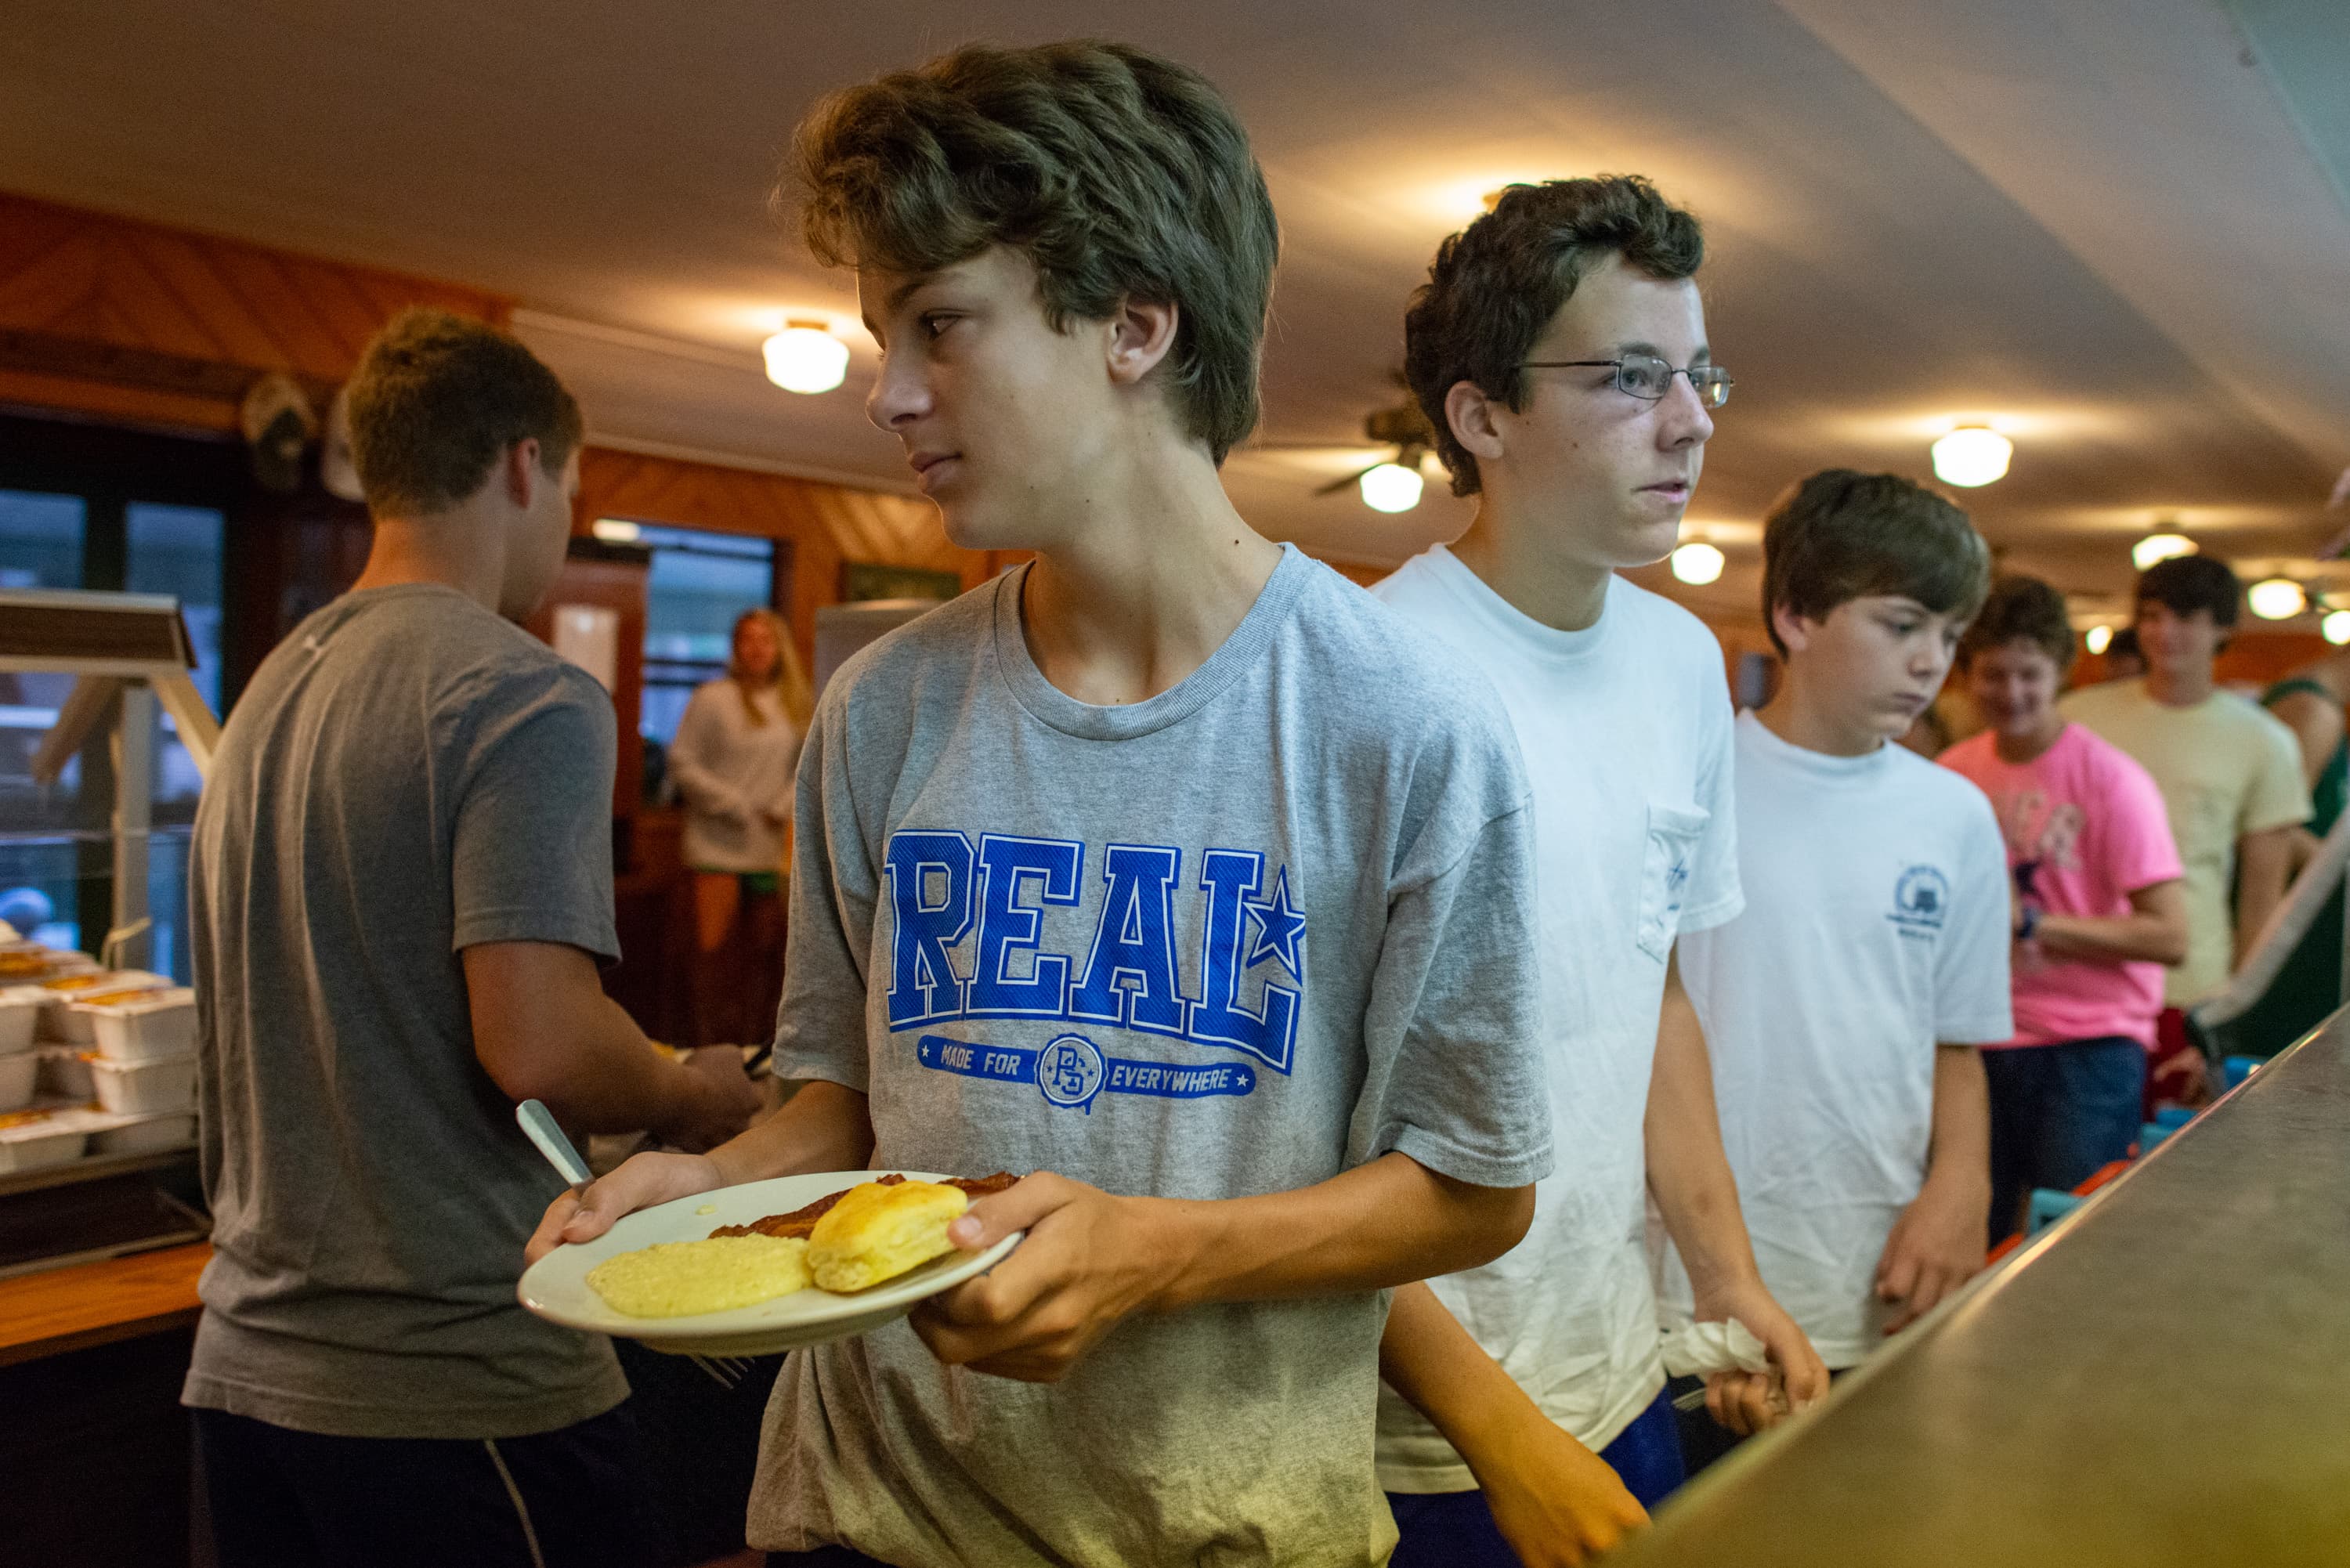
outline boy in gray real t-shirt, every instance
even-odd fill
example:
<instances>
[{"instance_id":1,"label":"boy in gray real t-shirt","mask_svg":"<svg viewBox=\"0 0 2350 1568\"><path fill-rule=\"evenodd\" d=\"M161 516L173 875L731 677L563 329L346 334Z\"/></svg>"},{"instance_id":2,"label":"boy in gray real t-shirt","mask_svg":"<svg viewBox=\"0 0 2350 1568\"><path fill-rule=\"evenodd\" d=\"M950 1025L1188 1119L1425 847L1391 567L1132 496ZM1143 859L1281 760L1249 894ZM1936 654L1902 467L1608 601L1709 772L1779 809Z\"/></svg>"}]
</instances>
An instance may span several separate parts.
<instances>
[{"instance_id":1,"label":"boy in gray real t-shirt","mask_svg":"<svg viewBox=\"0 0 2350 1568\"><path fill-rule=\"evenodd\" d=\"M1243 134L1211 86L1186 69L1131 50L1094 44L964 52L835 99L800 133L818 254L857 262L867 318L886 355L869 412L899 439L959 545L1036 550L1036 559L903 629L844 667L820 702L800 773L792 931L775 1062L807 1085L776 1117L707 1157L643 1157L548 1215L533 1246L588 1239L629 1210L731 1181L856 1166L1035 1173L956 1222L964 1248L1027 1231L1006 1262L882 1330L794 1356L770 1403L749 1536L786 1556L836 1544L894 1563L1380 1563L1395 1536L1370 1461L1386 1288L1491 1259L1521 1235L1551 1152L1535 1018L1525 783L1492 691L1334 573L1251 532L1222 496L1215 467L1255 420L1255 363L1276 244L1273 213Z\"/></svg>"}]
</instances>

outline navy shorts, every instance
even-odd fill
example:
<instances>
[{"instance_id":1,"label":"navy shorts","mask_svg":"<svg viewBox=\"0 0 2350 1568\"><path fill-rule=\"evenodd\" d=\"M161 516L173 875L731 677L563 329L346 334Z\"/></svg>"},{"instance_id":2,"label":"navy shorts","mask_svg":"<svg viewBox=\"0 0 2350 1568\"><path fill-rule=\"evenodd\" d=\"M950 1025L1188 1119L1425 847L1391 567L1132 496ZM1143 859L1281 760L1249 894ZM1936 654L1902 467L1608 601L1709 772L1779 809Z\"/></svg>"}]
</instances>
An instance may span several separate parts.
<instances>
[{"instance_id":1,"label":"navy shorts","mask_svg":"<svg viewBox=\"0 0 2350 1568\"><path fill-rule=\"evenodd\" d=\"M1388 1493L1400 1537L1388 1568L1521 1568L1520 1560L1501 1534L1482 1490L1426 1494ZM1684 1480L1678 1427L1669 1399L1662 1393L1600 1453L1646 1510L1657 1507Z\"/></svg>"},{"instance_id":2,"label":"navy shorts","mask_svg":"<svg viewBox=\"0 0 2350 1568\"><path fill-rule=\"evenodd\" d=\"M2022 1202L2034 1187L2067 1192L2114 1161L2125 1159L2140 1130L2148 1054L2138 1042L2126 1037L2109 1037L2047 1045L2007 1047L1982 1051L1991 1116L1990 1157L1992 1193L1988 1238L1992 1246L2020 1229Z\"/></svg>"},{"instance_id":3,"label":"navy shorts","mask_svg":"<svg viewBox=\"0 0 2350 1568\"><path fill-rule=\"evenodd\" d=\"M213 1409L192 1410L197 1469L219 1568L642 1568L655 1554L644 1507L647 1456L632 1413L625 1404L586 1422L543 1434L492 1440L365 1438L305 1433Z\"/></svg>"}]
</instances>

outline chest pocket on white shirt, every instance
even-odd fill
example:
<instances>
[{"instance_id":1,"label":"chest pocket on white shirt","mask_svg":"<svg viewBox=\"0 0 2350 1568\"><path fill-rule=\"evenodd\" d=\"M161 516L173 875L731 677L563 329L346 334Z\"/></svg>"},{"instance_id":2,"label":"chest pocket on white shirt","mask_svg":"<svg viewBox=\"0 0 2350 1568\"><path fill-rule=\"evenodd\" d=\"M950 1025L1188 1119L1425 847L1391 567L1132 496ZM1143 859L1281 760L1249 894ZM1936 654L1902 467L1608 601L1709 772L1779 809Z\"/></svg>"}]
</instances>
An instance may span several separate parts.
<instances>
[{"instance_id":1,"label":"chest pocket on white shirt","mask_svg":"<svg viewBox=\"0 0 2350 1568\"><path fill-rule=\"evenodd\" d=\"M1659 961L1666 960L1679 929L1680 915L1695 867L1698 843L1712 815L1704 809L1651 804L1648 809L1648 829L1641 878L1636 940L1640 950Z\"/></svg>"}]
</instances>

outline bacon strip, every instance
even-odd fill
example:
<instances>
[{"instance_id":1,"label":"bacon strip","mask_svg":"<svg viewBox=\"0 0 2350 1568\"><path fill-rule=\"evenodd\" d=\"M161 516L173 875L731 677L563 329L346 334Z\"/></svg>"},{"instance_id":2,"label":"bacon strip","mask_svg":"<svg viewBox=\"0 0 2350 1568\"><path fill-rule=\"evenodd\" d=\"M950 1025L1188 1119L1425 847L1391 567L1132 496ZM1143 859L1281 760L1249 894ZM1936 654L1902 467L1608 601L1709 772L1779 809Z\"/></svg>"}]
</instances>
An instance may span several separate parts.
<instances>
[{"instance_id":1,"label":"bacon strip","mask_svg":"<svg viewBox=\"0 0 2350 1568\"><path fill-rule=\"evenodd\" d=\"M791 1213L766 1217L745 1225L719 1227L711 1233L712 1239L758 1234L783 1239L807 1239L818 1220L842 1199L852 1188L826 1196ZM1004 1171L977 1179L949 1178L943 1184L958 1188L974 1200L1007 1189L1020 1179ZM875 1184L888 1186L900 1184L907 1179L894 1174L879 1178Z\"/></svg>"}]
</instances>

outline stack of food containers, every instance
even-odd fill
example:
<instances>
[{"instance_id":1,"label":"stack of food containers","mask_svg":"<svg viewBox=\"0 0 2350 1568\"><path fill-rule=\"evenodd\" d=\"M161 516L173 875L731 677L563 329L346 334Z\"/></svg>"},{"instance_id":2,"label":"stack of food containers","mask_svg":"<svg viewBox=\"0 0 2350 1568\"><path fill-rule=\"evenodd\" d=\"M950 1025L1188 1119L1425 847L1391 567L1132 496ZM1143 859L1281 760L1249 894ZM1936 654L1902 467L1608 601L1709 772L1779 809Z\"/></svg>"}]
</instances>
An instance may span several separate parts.
<instances>
[{"instance_id":1,"label":"stack of food containers","mask_svg":"<svg viewBox=\"0 0 2350 1568\"><path fill-rule=\"evenodd\" d=\"M195 1077L193 993L161 975L133 971L101 971L85 957L12 942L0 948L0 1173L186 1147L193 1141Z\"/></svg>"}]
</instances>

